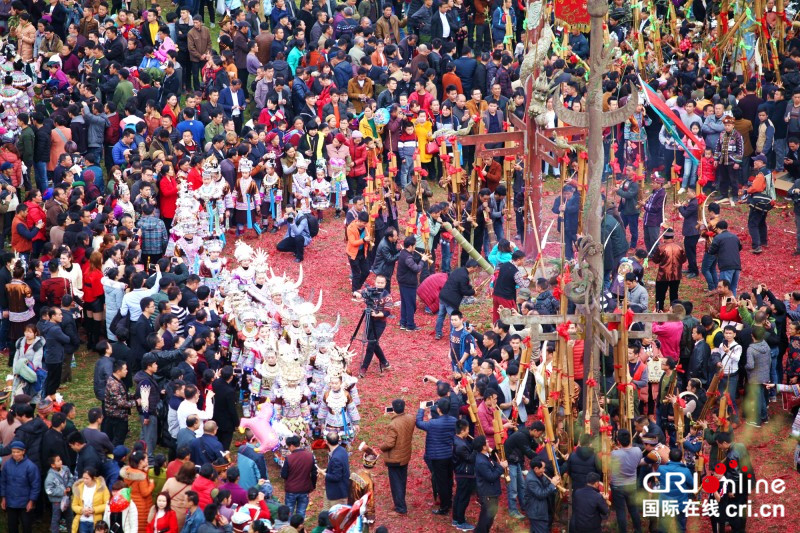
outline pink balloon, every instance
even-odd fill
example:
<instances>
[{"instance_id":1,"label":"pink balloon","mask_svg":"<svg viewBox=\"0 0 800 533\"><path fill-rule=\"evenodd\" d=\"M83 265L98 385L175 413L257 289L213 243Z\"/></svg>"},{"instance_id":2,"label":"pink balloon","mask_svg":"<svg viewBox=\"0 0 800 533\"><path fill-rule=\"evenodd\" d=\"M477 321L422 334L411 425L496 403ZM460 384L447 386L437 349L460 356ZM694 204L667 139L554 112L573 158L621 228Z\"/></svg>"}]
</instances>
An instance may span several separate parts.
<instances>
[{"instance_id":1,"label":"pink balloon","mask_svg":"<svg viewBox=\"0 0 800 533\"><path fill-rule=\"evenodd\" d=\"M260 453L273 450L279 445L279 439L278 435L271 425L271 420L273 413L273 405L269 402L265 402L259 406L255 417L248 418L240 420L240 430L242 433L246 429L250 429L253 433L258 443L256 451Z\"/></svg>"}]
</instances>

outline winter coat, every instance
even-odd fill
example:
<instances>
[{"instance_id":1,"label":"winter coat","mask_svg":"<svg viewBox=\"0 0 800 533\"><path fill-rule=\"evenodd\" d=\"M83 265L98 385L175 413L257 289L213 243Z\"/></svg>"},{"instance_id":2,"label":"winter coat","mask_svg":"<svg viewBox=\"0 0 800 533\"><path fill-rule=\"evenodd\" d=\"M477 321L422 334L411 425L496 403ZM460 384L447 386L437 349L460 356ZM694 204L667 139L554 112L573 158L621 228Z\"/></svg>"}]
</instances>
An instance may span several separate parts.
<instances>
[{"instance_id":1,"label":"winter coat","mask_svg":"<svg viewBox=\"0 0 800 533\"><path fill-rule=\"evenodd\" d=\"M397 281L399 286L410 288L417 288L418 284L418 279L419 273L422 269L423 264L419 257L415 257L414 252L409 252L404 249L399 252L397 275Z\"/></svg>"},{"instance_id":2,"label":"winter coat","mask_svg":"<svg viewBox=\"0 0 800 533\"><path fill-rule=\"evenodd\" d=\"M711 359L711 351L708 345L705 341L700 341L695 344L692 350L688 370L688 378L696 378L700 380L704 387L709 383L709 366Z\"/></svg>"},{"instance_id":3,"label":"winter coat","mask_svg":"<svg viewBox=\"0 0 800 533\"><path fill-rule=\"evenodd\" d=\"M475 472L477 493L480 497L487 496L500 496L501 490L500 478L503 474L503 468L497 463L491 460L484 453L477 453L475 460Z\"/></svg>"},{"instance_id":4,"label":"winter coat","mask_svg":"<svg viewBox=\"0 0 800 533\"><path fill-rule=\"evenodd\" d=\"M570 531L600 531L602 527L602 520L609 515L609 507L602 495L592 487L586 486L582 488L575 490L573 494L573 511L570 523Z\"/></svg>"},{"instance_id":5,"label":"winter coat","mask_svg":"<svg viewBox=\"0 0 800 533\"><path fill-rule=\"evenodd\" d=\"M440 272L430 275L421 283L417 289L417 296L434 314L438 313L440 297L441 292L448 279L448 274Z\"/></svg>"},{"instance_id":6,"label":"winter coat","mask_svg":"<svg viewBox=\"0 0 800 533\"><path fill-rule=\"evenodd\" d=\"M191 485L187 485L178 481L174 478L169 478L163 486L162 491L166 492L170 495L171 501L171 509L175 512L179 531L183 527L189 507L189 502L186 495L187 491L191 490Z\"/></svg>"},{"instance_id":7,"label":"winter coat","mask_svg":"<svg viewBox=\"0 0 800 533\"><path fill-rule=\"evenodd\" d=\"M425 458L430 460L445 459L452 457L453 443L455 432L455 426L456 420L454 417L447 415L437 417L428 421L423 420L425 409L419 409L416 416L416 427L426 432L425 449Z\"/></svg>"},{"instance_id":8,"label":"winter coat","mask_svg":"<svg viewBox=\"0 0 800 533\"><path fill-rule=\"evenodd\" d=\"M136 506L138 511L138 531L142 532L146 530L149 510L152 505L152 493L154 489L154 483L148 479L147 473L129 466L124 466L120 471L120 478L131 488L131 499Z\"/></svg>"},{"instance_id":9,"label":"winter coat","mask_svg":"<svg viewBox=\"0 0 800 533\"><path fill-rule=\"evenodd\" d=\"M402 466L406 465L410 462L412 449L412 439L414 431L416 425L415 420L410 413L405 412L401 414L394 414L386 431L386 441L380 445L380 449L383 453L384 462L388 465L397 465Z\"/></svg>"},{"instance_id":10,"label":"winter coat","mask_svg":"<svg viewBox=\"0 0 800 533\"><path fill-rule=\"evenodd\" d=\"M524 491L524 496L523 500L525 504L524 510L527 517L532 520L541 521L546 521L549 515L549 498L554 494L557 489L548 479L543 476L536 476L531 470L526 477Z\"/></svg>"},{"instance_id":11,"label":"winter coat","mask_svg":"<svg viewBox=\"0 0 800 533\"><path fill-rule=\"evenodd\" d=\"M26 445L26 457L30 459L36 466L39 472L43 470L42 465L47 463L47 458L43 458L41 453L43 436L48 429L47 425L40 417L36 416L31 420L18 427L14 435L14 440L18 440L22 442ZM10 447L4 447L0 455L5 455L10 454ZM9 461L5 460L4 464Z\"/></svg>"},{"instance_id":12,"label":"winter coat","mask_svg":"<svg viewBox=\"0 0 800 533\"><path fill-rule=\"evenodd\" d=\"M626 237L625 228L613 215L606 213L602 225L602 232L601 237L604 244L604 268L607 272L612 270L617 264L619 259L625 255L628 249L629 244Z\"/></svg>"},{"instance_id":13,"label":"winter coat","mask_svg":"<svg viewBox=\"0 0 800 533\"><path fill-rule=\"evenodd\" d=\"M44 354L44 362L47 364L59 364L63 362L65 353L65 348L70 342L70 338L61 328L58 324L48 321L40 321L37 326L41 335L45 339Z\"/></svg>"},{"instance_id":14,"label":"winter coat","mask_svg":"<svg viewBox=\"0 0 800 533\"><path fill-rule=\"evenodd\" d=\"M62 466L61 472L57 472L50 467L46 477L44 486L46 495L51 503L60 503L65 494L65 490L72 487L76 480L76 478L66 466Z\"/></svg>"},{"instance_id":15,"label":"winter coat","mask_svg":"<svg viewBox=\"0 0 800 533\"><path fill-rule=\"evenodd\" d=\"M383 238L377 246L374 262L371 270L377 275L384 275L389 281L394 273L395 264L399 257L400 253L397 249L396 243L389 242L387 238Z\"/></svg>"},{"instance_id":16,"label":"winter coat","mask_svg":"<svg viewBox=\"0 0 800 533\"><path fill-rule=\"evenodd\" d=\"M136 388L135 398L141 398L141 404L138 409L143 416L151 416L155 415L157 406L160 399L160 389L154 377L148 374L143 370L141 370L134 375L133 381Z\"/></svg>"},{"instance_id":17,"label":"winter coat","mask_svg":"<svg viewBox=\"0 0 800 533\"><path fill-rule=\"evenodd\" d=\"M771 352L769 346L766 341L753 342L747 349L747 360L745 368L748 373L748 382L755 384L759 384L770 383Z\"/></svg>"},{"instance_id":18,"label":"winter coat","mask_svg":"<svg viewBox=\"0 0 800 533\"><path fill-rule=\"evenodd\" d=\"M439 299L454 308L458 309L464 297L475 295L475 291L470 282L469 274L465 267L460 267L451 271L448 276L446 281L439 294Z\"/></svg>"},{"instance_id":19,"label":"winter coat","mask_svg":"<svg viewBox=\"0 0 800 533\"><path fill-rule=\"evenodd\" d=\"M593 472L600 473L599 462L598 458L593 449L589 447L578 446L574 452L570 454L565 467L565 472L569 473L572 480L574 489L576 490L586 486L586 482L588 474Z\"/></svg>"},{"instance_id":20,"label":"winter coat","mask_svg":"<svg viewBox=\"0 0 800 533\"><path fill-rule=\"evenodd\" d=\"M171 533L178 533L178 523L175 510L171 509L162 516L157 519L155 508L154 506L149 513L149 519L146 532L149 533L158 533L162 532Z\"/></svg>"},{"instance_id":21,"label":"winter coat","mask_svg":"<svg viewBox=\"0 0 800 533\"><path fill-rule=\"evenodd\" d=\"M687 261L685 250L678 244L671 241L660 243L650 259L659 266L657 274L656 281L677 281L681 280L682 274L682 265Z\"/></svg>"},{"instance_id":22,"label":"winter coat","mask_svg":"<svg viewBox=\"0 0 800 533\"><path fill-rule=\"evenodd\" d=\"M313 491L316 485L317 477L316 463L313 453L307 449L298 449L287 456L281 469L281 476L285 481L285 491L288 493L309 493Z\"/></svg>"},{"instance_id":23,"label":"winter coat","mask_svg":"<svg viewBox=\"0 0 800 533\"><path fill-rule=\"evenodd\" d=\"M201 509L205 509L208 504L212 503L213 499L210 492L216 487L216 482L214 481L198 475L192 484L191 489L198 494L199 501L198 505Z\"/></svg>"},{"instance_id":24,"label":"winter coat","mask_svg":"<svg viewBox=\"0 0 800 533\"><path fill-rule=\"evenodd\" d=\"M714 237L708 250L709 254L717 256L718 264L719 271L734 270L741 270L741 262L740 253L742 246L738 237L734 234L727 230L718 234Z\"/></svg>"},{"instance_id":25,"label":"winter coat","mask_svg":"<svg viewBox=\"0 0 800 533\"><path fill-rule=\"evenodd\" d=\"M240 472L239 484L246 489L257 486L259 479L268 479L266 462L263 454L257 453L252 445L244 444L239 448L237 459Z\"/></svg>"},{"instance_id":26,"label":"winter coat","mask_svg":"<svg viewBox=\"0 0 800 533\"><path fill-rule=\"evenodd\" d=\"M35 337L34 342L23 352L25 337L20 337L16 343L16 348L12 371L14 376L14 381L12 387L12 396L23 393L34 396L33 387L37 379L35 369L43 368L43 356L45 340L41 337ZM26 364L31 361L33 368Z\"/></svg>"},{"instance_id":27,"label":"winter coat","mask_svg":"<svg viewBox=\"0 0 800 533\"><path fill-rule=\"evenodd\" d=\"M36 464L25 456L19 463L13 459L4 460L2 469L0 473L0 497L5 499L7 508L24 508L31 501L36 502L39 496L41 484L40 471Z\"/></svg>"},{"instance_id":28,"label":"winter coat","mask_svg":"<svg viewBox=\"0 0 800 533\"><path fill-rule=\"evenodd\" d=\"M337 446L330 455L326 471L325 482L325 495L328 500L334 500L347 498L349 493L350 475L349 460L349 456L346 450L342 446Z\"/></svg>"},{"instance_id":29,"label":"winter coat","mask_svg":"<svg viewBox=\"0 0 800 533\"><path fill-rule=\"evenodd\" d=\"M95 490L92 501L93 515L93 521L96 522L102 519L107 504L110 499L110 494L102 477L98 476L96 480ZM72 533L78 532L81 515L83 508L83 492L85 488L83 479L79 479L73 486L72 510L75 515L73 520L72 529Z\"/></svg>"},{"instance_id":30,"label":"winter coat","mask_svg":"<svg viewBox=\"0 0 800 533\"><path fill-rule=\"evenodd\" d=\"M9 163L13 166L11 178L11 184L15 187L19 188L22 181L22 161L16 154L6 149L0 150L0 164L5 163Z\"/></svg>"}]
</instances>

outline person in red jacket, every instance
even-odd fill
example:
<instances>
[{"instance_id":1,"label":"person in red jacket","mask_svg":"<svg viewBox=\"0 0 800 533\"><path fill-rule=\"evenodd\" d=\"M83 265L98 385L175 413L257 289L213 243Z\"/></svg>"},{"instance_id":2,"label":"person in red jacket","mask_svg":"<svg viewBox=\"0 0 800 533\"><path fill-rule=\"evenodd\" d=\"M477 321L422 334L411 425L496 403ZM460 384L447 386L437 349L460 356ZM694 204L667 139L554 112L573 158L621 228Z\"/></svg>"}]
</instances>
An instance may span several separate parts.
<instances>
[{"instance_id":1,"label":"person in red jacket","mask_svg":"<svg viewBox=\"0 0 800 533\"><path fill-rule=\"evenodd\" d=\"M173 166L169 164L165 164L159 173L158 189L159 187L159 207L162 218L168 231L170 230L175 213L178 195L178 184Z\"/></svg>"},{"instance_id":2,"label":"person in red jacket","mask_svg":"<svg viewBox=\"0 0 800 533\"><path fill-rule=\"evenodd\" d=\"M103 276L102 267L102 254L98 251L93 251L90 256L88 261L83 268L83 293L84 308L86 312L86 318L84 325L87 331L87 347L93 351L103 335L105 320L105 302L104 290L101 280Z\"/></svg>"},{"instance_id":3,"label":"person in red jacket","mask_svg":"<svg viewBox=\"0 0 800 533\"><path fill-rule=\"evenodd\" d=\"M26 222L28 211L28 206L24 204L17 206L15 215L12 222L11 233L11 244L14 251L25 259L26 263L30 263L30 255L33 247L32 240L44 226L44 220L38 221L35 226L29 227Z\"/></svg>"},{"instance_id":4,"label":"person in red jacket","mask_svg":"<svg viewBox=\"0 0 800 533\"><path fill-rule=\"evenodd\" d=\"M26 220L27 227L34 228L40 220L46 223L46 214L43 208L43 199L41 191L36 190L27 192L25 204L28 208L28 212ZM47 240L44 228L42 226L32 240L32 257L39 257L44 244Z\"/></svg>"},{"instance_id":5,"label":"person in red jacket","mask_svg":"<svg viewBox=\"0 0 800 533\"><path fill-rule=\"evenodd\" d=\"M175 511L171 509L171 498L167 492L162 492L157 495L155 505L149 512L147 527L147 533L178 533L178 526L177 517Z\"/></svg>"},{"instance_id":6,"label":"person in red jacket","mask_svg":"<svg viewBox=\"0 0 800 533\"><path fill-rule=\"evenodd\" d=\"M21 186L23 177L22 168L22 161L17 147L12 143L5 143L0 149L0 168L5 174L7 169L11 169L10 175L11 181L11 185L18 188Z\"/></svg>"},{"instance_id":7,"label":"person in red jacket","mask_svg":"<svg viewBox=\"0 0 800 533\"><path fill-rule=\"evenodd\" d=\"M362 143L363 135L360 131L356 130L352 132L350 141L348 143L352 164L350 171L347 178L350 191L354 191L355 196L363 193L366 183L367 168L366 164L367 156L367 150L366 145Z\"/></svg>"}]
</instances>

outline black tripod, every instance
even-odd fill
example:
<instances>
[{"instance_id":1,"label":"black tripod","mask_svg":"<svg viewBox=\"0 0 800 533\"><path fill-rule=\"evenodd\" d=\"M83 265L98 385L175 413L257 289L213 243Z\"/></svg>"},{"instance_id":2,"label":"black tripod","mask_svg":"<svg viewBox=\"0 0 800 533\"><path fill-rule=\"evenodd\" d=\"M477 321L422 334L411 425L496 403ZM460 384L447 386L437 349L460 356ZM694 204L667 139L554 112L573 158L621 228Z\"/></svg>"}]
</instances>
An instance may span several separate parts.
<instances>
[{"instance_id":1,"label":"black tripod","mask_svg":"<svg viewBox=\"0 0 800 533\"><path fill-rule=\"evenodd\" d=\"M367 345L369 341L369 333L374 333L374 328L372 328L373 323L371 315L372 310L369 306L363 311L359 320L350 338L350 340L346 348L348 350L358 335L362 325L366 326L359 341L362 343L362 349L360 353L363 356Z\"/></svg>"},{"instance_id":2,"label":"black tripod","mask_svg":"<svg viewBox=\"0 0 800 533\"><path fill-rule=\"evenodd\" d=\"M365 349L363 353L363 358L359 373L359 377L364 377L374 355L378 356L380 367L380 372L389 367L389 363L384 354L382 349L379 344L380 337L385 329L386 325L384 320L374 320L372 316L373 308L367 307L362 314L351 337L349 347L355 339L363 323L365 327L361 340Z\"/></svg>"}]
</instances>

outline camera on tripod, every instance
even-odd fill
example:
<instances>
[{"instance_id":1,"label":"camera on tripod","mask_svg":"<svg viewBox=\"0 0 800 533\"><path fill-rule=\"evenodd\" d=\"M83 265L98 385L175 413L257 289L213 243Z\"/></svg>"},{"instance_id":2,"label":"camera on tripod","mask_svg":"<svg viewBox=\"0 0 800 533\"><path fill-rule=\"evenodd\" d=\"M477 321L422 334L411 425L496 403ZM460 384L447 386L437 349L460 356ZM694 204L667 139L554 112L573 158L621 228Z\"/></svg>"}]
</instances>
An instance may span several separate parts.
<instances>
[{"instance_id":1,"label":"camera on tripod","mask_svg":"<svg viewBox=\"0 0 800 533\"><path fill-rule=\"evenodd\" d=\"M362 297L366 307L366 311L373 312L377 310L384 290L376 287L366 287L362 292Z\"/></svg>"}]
</instances>

